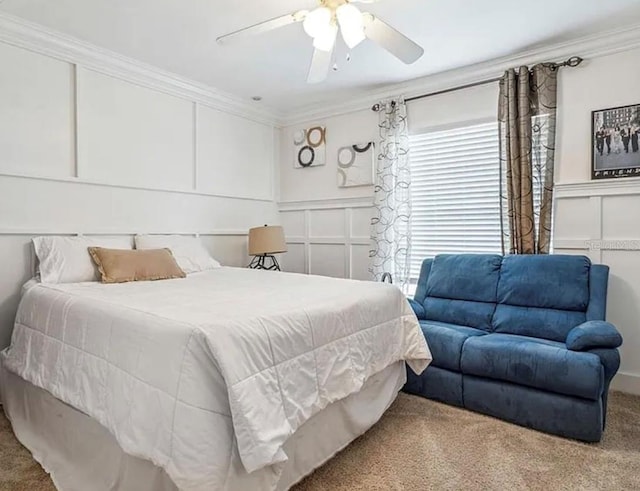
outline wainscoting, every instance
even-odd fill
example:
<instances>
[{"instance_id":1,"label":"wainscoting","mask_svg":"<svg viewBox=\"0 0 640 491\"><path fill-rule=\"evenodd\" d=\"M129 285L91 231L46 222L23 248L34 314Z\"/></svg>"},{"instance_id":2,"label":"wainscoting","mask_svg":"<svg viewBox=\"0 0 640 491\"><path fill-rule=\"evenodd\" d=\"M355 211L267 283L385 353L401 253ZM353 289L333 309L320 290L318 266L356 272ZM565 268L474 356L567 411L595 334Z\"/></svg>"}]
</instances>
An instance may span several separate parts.
<instances>
[{"instance_id":1,"label":"wainscoting","mask_svg":"<svg viewBox=\"0 0 640 491\"><path fill-rule=\"evenodd\" d=\"M4 68L0 84L0 147L3 151L0 163L0 175L7 176L47 178L57 180L224 197L243 198L272 201L276 131L273 126L221 111L204 104L136 84L67 62L5 44L0 42L0 62ZM255 178L247 181L246 175L251 175Z\"/></svg>"},{"instance_id":2,"label":"wainscoting","mask_svg":"<svg viewBox=\"0 0 640 491\"><path fill-rule=\"evenodd\" d=\"M554 249L555 253L583 254L591 258L593 262L605 264L611 267L608 298L608 320L618 327L625 339L621 351L622 364L619 373L614 380L614 388L633 393L640 394L640 299L640 179L556 185Z\"/></svg>"},{"instance_id":3,"label":"wainscoting","mask_svg":"<svg viewBox=\"0 0 640 491\"><path fill-rule=\"evenodd\" d=\"M555 199L554 252L562 254L581 254L590 257L593 262L609 265L611 269L608 300L608 319L620 329L624 338L624 344L621 349L622 362L620 371L614 380L614 388L632 393L640 394L640 327L640 180L627 180L556 185ZM327 275L344 278L368 279L369 228L372 198L352 198L348 199L317 200L280 203L281 220L286 232L289 252L281 257L284 270L295 272Z\"/></svg>"},{"instance_id":4,"label":"wainscoting","mask_svg":"<svg viewBox=\"0 0 640 491\"><path fill-rule=\"evenodd\" d=\"M283 269L294 272L364 280L369 279L368 266L370 243L370 217L372 209L372 198L353 198L348 199L284 202L280 202L280 212L281 222L285 230L288 247L288 252L282 256Z\"/></svg>"},{"instance_id":5,"label":"wainscoting","mask_svg":"<svg viewBox=\"0 0 640 491\"><path fill-rule=\"evenodd\" d=\"M249 103L105 50L0 13L0 219L0 349L8 344L22 284L32 276L34 267L31 238L38 235L100 235L169 234L200 235L214 257L226 265L243 266L248 263L246 237L249 227L277 222L278 215L274 197L274 165L279 145L275 121Z\"/></svg>"}]
</instances>

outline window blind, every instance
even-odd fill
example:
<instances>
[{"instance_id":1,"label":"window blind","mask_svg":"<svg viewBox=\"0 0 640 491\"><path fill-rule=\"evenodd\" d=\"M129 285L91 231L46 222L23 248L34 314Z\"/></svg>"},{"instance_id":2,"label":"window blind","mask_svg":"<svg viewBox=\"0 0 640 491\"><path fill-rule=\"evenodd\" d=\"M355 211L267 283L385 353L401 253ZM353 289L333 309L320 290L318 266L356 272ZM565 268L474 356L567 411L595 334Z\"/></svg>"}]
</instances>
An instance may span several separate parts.
<instances>
[{"instance_id":1,"label":"window blind","mask_svg":"<svg viewBox=\"0 0 640 491\"><path fill-rule=\"evenodd\" d=\"M412 213L412 234L411 279L417 281L423 260L442 253L501 253L500 197L499 131L497 122L462 126L451 129L418 134L410 137L410 149Z\"/></svg>"}]
</instances>

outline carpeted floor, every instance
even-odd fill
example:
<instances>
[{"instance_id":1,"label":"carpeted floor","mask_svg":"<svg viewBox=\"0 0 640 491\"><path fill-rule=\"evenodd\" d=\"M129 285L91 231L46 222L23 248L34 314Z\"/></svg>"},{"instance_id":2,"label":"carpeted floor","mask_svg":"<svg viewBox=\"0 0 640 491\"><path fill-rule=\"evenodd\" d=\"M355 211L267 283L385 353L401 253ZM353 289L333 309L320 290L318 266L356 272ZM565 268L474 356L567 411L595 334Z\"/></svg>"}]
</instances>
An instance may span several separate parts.
<instances>
[{"instance_id":1,"label":"carpeted floor","mask_svg":"<svg viewBox=\"0 0 640 491\"><path fill-rule=\"evenodd\" d=\"M39 465L38 463L33 460L29 451L20 444L14 436L10 425L4 414L3 409L0 407L0 490L23 491L50 491L55 489L48 476Z\"/></svg>"},{"instance_id":2,"label":"carpeted floor","mask_svg":"<svg viewBox=\"0 0 640 491\"><path fill-rule=\"evenodd\" d=\"M585 444L535 432L491 418L405 394L401 394L379 423L324 466L295 487L295 491L362 491L489 490L634 490L640 489L640 397L614 392L610 398L608 428L601 444ZM0 490L50 491L54 489L47 476L26 450L15 440L8 422L3 416L0 420Z\"/></svg>"}]
</instances>

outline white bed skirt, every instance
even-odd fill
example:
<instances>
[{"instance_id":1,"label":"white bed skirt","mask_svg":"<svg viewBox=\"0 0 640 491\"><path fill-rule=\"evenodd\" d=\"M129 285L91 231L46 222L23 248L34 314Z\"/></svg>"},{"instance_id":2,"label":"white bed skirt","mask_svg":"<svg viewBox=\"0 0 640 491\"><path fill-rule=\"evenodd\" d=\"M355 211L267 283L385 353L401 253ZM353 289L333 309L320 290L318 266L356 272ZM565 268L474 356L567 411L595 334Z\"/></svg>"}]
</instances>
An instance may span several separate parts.
<instances>
[{"instance_id":1,"label":"white bed skirt","mask_svg":"<svg viewBox=\"0 0 640 491\"><path fill-rule=\"evenodd\" d=\"M32 452L33 456L51 476L56 487L62 491L100 491L104 490L175 491L176 486L162 469L145 460L125 454L112 435L99 423L7 370L0 364L0 388L5 412L19 441ZM286 443L284 449L289 458L277 487L278 491L287 489L321 465L376 423L395 399L406 379L405 362L398 362L370 378L361 391L329 406L302 425ZM251 491L233 485L234 479L230 475L228 491Z\"/></svg>"}]
</instances>

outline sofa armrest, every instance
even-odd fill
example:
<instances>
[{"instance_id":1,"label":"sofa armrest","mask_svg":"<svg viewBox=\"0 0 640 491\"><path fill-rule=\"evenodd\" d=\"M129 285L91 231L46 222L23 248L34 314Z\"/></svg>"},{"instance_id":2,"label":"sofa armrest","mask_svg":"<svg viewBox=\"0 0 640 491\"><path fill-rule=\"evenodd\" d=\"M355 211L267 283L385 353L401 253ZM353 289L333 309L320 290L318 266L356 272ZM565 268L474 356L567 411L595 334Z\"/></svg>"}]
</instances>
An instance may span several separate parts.
<instances>
[{"instance_id":1,"label":"sofa armrest","mask_svg":"<svg viewBox=\"0 0 640 491\"><path fill-rule=\"evenodd\" d=\"M568 334L566 340L567 349L574 351L585 351L593 349L606 348L614 349L619 347L623 342L622 337L615 327L610 323L603 321L588 321L573 328Z\"/></svg>"},{"instance_id":2,"label":"sofa armrest","mask_svg":"<svg viewBox=\"0 0 640 491\"><path fill-rule=\"evenodd\" d=\"M423 305L412 299L408 299L409 303L416 315L419 320L425 320L426 316L426 313Z\"/></svg>"}]
</instances>

